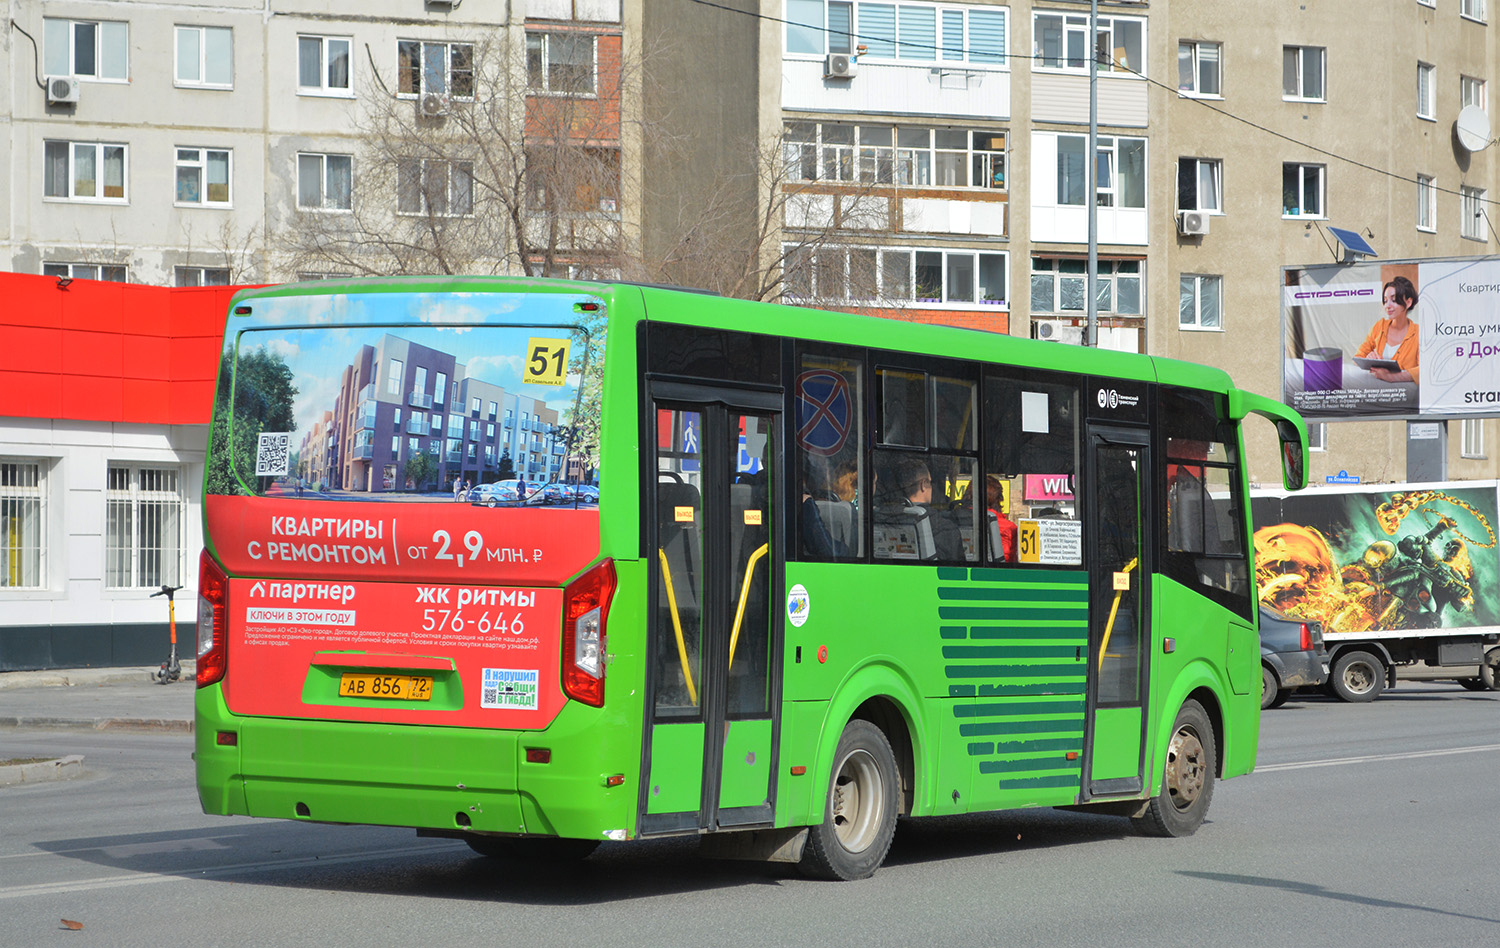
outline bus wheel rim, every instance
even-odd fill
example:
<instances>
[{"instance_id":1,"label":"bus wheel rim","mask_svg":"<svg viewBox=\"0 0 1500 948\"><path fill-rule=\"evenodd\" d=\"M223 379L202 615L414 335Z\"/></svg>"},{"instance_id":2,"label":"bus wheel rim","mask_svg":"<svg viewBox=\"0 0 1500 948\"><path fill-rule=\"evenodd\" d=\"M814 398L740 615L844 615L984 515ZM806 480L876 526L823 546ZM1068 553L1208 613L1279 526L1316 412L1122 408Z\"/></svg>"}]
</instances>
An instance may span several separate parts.
<instances>
[{"instance_id":1,"label":"bus wheel rim","mask_svg":"<svg viewBox=\"0 0 1500 948\"><path fill-rule=\"evenodd\" d=\"M1206 779L1204 748L1197 734L1193 729L1185 727L1175 733L1170 744L1166 775L1167 792L1178 811L1188 809L1195 803L1203 791Z\"/></svg>"},{"instance_id":2,"label":"bus wheel rim","mask_svg":"<svg viewBox=\"0 0 1500 948\"><path fill-rule=\"evenodd\" d=\"M845 758L840 767L833 786L830 810L835 831L842 846L849 852L862 852L873 843L879 832L879 818L884 809L884 798L886 791L877 762L867 750L856 750Z\"/></svg>"}]
</instances>

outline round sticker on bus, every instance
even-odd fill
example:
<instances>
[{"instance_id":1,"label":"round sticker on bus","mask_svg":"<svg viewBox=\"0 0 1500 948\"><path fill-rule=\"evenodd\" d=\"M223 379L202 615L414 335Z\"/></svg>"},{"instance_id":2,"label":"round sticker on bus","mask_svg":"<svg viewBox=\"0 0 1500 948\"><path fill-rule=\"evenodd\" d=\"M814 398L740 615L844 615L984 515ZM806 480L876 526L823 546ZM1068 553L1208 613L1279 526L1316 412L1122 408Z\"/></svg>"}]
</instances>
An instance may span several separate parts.
<instances>
[{"instance_id":1,"label":"round sticker on bus","mask_svg":"<svg viewBox=\"0 0 1500 948\"><path fill-rule=\"evenodd\" d=\"M800 583L792 587L787 596L786 607L788 621L795 627L801 627L807 620L810 608L810 598L808 592Z\"/></svg>"}]
</instances>

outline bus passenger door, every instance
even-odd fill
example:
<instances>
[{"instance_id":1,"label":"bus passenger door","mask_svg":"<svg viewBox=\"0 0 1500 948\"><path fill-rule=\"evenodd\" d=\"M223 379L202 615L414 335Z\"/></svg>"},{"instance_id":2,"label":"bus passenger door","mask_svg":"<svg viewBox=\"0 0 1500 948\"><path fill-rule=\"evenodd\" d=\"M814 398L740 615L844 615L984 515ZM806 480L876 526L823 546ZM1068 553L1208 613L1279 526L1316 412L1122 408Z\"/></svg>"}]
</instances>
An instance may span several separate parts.
<instances>
[{"instance_id":1,"label":"bus passenger door","mask_svg":"<svg viewBox=\"0 0 1500 948\"><path fill-rule=\"evenodd\" d=\"M1147 542L1149 465L1148 435L1145 430L1089 426L1086 469L1088 552L1090 587L1089 683L1083 799L1139 792L1143 786L1143 754L1150 633L1148 603L1151 567Z\"/></svg>"},{"instance_id":2,"label":"bus passenger door","mask_svg":"<svg viewBox=\"0 0 1500 948\"><path fill-rule=\"evenodd\" d=\"M650 834L769 824L773 817L773 752L779 704L779 676L773 675L780 638L779 610L770 607L780 578L779 434L781 395L655 383L652 419L656 478L652 489L649 545L653 582L646 709L650 719L641 802L641 832Z\"/></svg>"}]
</instances>

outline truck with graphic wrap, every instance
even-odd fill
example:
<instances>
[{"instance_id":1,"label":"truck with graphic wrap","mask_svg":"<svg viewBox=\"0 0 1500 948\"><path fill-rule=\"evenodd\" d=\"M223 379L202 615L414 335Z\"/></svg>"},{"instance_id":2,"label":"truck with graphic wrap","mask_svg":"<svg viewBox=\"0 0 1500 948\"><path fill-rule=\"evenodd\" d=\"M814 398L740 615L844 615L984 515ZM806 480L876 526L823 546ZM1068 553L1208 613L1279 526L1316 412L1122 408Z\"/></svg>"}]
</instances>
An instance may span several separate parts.
<instances>
[{"instance_id":1,"label":"truck with graphic wrap","mask_svg":"<svg viewBox=\"0 0 1500 948\"><path fill-rule=\"evenodd\" d=\"M1497 541L1497 482L1337 486L1295 494L1259 491L1252 499L1256 579L1260 601L1295 617L1321 622L1332 667L1327 689L1345 702L1370 702L1395 682L1398 667L1422 664L1450 671L1465 688L1496 690L1500 656L1500 553Z\"/></svg>"}]
</instances>

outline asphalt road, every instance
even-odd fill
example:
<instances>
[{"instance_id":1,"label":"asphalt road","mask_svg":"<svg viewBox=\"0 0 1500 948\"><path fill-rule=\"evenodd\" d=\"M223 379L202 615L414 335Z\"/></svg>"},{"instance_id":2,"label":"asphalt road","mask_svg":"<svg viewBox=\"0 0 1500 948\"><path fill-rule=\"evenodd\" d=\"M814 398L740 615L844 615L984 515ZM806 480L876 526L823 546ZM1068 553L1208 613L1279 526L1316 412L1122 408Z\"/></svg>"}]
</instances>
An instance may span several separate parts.
<instances>
[{"instance_id":1,"label":"asphalt road","mask_svg":"<svg viewBox=\"0 0 1500 948\"><path fill-rule=\"evenodd\" d=\"M1258 772L1217 786L1208 823L1191 839L1137 838L1122 819L1043 810L910 822L902 825L886 866L870 881L844 884L803 881L792 867L702 861L690 839L606 845L579 867L551 872L478 858L459 842L417 839L410 831L203 816L192 788L191 737L167 731L0 727L0 757L82 753L88 772L72 781L0 788L0 945L210 945L423 946L648 945L908 946L957 941L976 946L1488 946L1500 941L1492 819L1500 794L1500 694L1464 692L1448 683L1405 684L1369 706L1301 698L1265 715ZM83 923L82 932L64 930L62 918Z\"/></svg>"}]
</instances>

